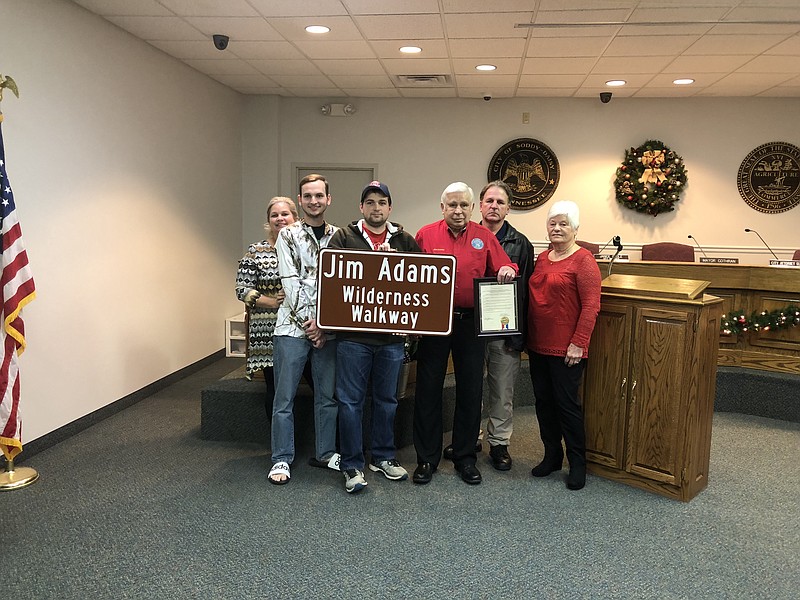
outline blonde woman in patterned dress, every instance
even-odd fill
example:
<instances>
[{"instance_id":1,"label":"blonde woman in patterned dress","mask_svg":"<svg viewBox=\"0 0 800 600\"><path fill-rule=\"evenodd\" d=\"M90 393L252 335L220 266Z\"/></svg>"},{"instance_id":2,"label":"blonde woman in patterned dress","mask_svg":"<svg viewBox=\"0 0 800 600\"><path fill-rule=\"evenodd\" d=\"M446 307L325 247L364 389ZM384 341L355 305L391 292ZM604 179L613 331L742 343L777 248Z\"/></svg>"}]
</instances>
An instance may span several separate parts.
<instances>
[{"instance_id":1,"label":"blonde woman in patterned dress","mask_svg":"<svg viewBox=\"0 0 800 600\"><path fill-rule=\"evenodd\" d=\"M279 231L299 218L296 206L292 199L285 197L273 197L267 205L267 222L264 226L267 234L267 239L250 245L246 254L239 262L236 284L236 295L249 309L248 348L246 366L248 377L259 370L263 371L267 393L265 404L267 415L271 417L274 392L273 353L273 335L275 328L277 311L284 299L284 293L278 271L278 260L275 245Z\"/></svg>"}]
</instances>

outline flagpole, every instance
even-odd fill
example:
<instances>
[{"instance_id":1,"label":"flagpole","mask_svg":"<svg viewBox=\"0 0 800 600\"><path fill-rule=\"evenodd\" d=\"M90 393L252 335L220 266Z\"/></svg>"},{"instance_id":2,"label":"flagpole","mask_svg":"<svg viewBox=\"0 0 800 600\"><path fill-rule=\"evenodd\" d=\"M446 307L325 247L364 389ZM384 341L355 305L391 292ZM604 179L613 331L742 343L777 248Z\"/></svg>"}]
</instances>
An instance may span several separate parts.
<instances>
[{"instance_id":1,"label":"flagpole","mask_svg":"<svg viewBox=\"0 0 800 600\"><path fill-rule=\"evenodd\" d=\"M36 482L39 478L39 474L35 469L27 467L15 467L13 459L8 459L7 462L6 470L0 474L0 492L5 491L10 491L23 488Z\"/></svg>"}]
</instances>

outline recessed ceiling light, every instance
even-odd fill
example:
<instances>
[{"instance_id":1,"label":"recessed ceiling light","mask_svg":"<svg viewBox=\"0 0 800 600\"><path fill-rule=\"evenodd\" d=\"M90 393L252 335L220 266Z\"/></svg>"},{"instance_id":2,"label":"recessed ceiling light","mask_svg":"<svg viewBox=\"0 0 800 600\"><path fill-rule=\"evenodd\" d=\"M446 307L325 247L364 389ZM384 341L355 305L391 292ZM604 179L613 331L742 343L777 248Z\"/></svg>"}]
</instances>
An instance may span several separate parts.
<instances>
[{"instance_id":1,"label":"recessed ceiling light","mask_svg":"<svg viewBox=\"0 0 800 600\"><path fill-rule=\"evenodd\" d=\"M677 79L673 81L673 84L678 85L689 85L695 82L695 80L690 78L680 78L682 79Z\"/></svg>"},{"instance_id":2,"label":"recessed ceiling light","mask_svg":"<svg viewBox=\"0 0 800 600\"><path fill-rule=\"evenodd\" d=\"M626 85L627 82L624 80L610 80L605 82L605 85L611 87L618 87Z\"/></svg>"},{"instance_id":3,"label":"recessed ceiling light","mask_svg":"<svg viewBox=\"0 0 800 600\"><path fill-rule=\"evenodd\" d=\"M399 49L401 53L412 54L420 53L423 50L419 47L415 46L404 46Z\"/></svg>"},{"instance_id":4,"label":"recessed ceiling light","mask_svg":"<svg viewBox=\"0 0 800 600\"><path fill-rule=\"evenodd\" d=\"M319 25L312 25L305 27L306 31L313 34L320 34L327 33L331 30L328 27Z\"/></svg>"},{"instance_id":5,"label":"recessed ceiling light","mask_svg":"<svg viewBox=\"0 0 800 600\"><path fill-rule=\"evenodd\" d=\"M492 71L496 70L497 67L495 65L487 64L480 64L475 67L476 70L483 71Z\"/></svg>"}]
</instances>

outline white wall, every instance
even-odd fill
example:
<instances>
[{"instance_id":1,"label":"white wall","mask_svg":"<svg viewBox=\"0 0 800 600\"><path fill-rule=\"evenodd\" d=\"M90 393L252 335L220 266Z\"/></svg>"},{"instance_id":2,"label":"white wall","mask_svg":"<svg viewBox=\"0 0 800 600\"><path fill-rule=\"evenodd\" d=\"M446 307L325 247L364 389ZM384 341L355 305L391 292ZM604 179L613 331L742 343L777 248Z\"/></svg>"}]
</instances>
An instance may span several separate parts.
<instances>
[{"instance_id":1,"label":"white wall","mask_svg":"<svg viewBox=\"0 0 800 600\"><path fill-rule=\"evenodd\" d=\"M39 297L24 310L29 349L21 356L23 443L34 439L145 386L224 347L224 318L241 311L233 292L236 262L241 255L241 135L242 97L72 3L55 0L16 1L0 0L0 72L13 76L20 87L20 100L7 92L2 103L7 164Z\"/></svg>"},{"instance_id":2,"label":"white wall","mask_svg":"<svg viewBox=\"0 0 800 600\"><path fill-rule=\"evenodd\" d=\"M689 243L689 233L710 249L717 247L722 255L739 255L746 264L767 264L769 256L755 236L744 232L743 227L756 228L785 259L799 246L800 207L777 215L762 214L749 207L738 194L736 179L739 166L747 154L762 143L777 141L800 144L800 100L779 98L615 99L604 105L597 99L496 99L491 101L459 99L353 99L358 111L353 117L332 118L320 115L321 99L282 99L279 106L281 178L281 192L295 194L291 162L378 163L380 178L390 186L395 202L394 217L412 231L441 217L438 207L440 193L449 182L463 179L478 192L485 182L488 165L495 151L512 139L529 136L547 144L557 156L561 167L561 182L551 201L575 199L582 207L581 239L604 243L613 235L622 235L623 243L634 249L644 243L667 240ZM625 149L650 139L659 139L684 157L688 172L688 186L675 211L654 218L626 209L616 202L613 189L615 170L624 158ZM544 221L549 203L534 210L513 212L510 220L533 240L544 244ZM246 125L262 113L250 98ZM333 202L351 202L356 216L358 198L339 198L332 188ZM522 125L522 112L531 112L531 124ZM245 169L245 181L255 176Z\"/></svg>"}]
</instances>

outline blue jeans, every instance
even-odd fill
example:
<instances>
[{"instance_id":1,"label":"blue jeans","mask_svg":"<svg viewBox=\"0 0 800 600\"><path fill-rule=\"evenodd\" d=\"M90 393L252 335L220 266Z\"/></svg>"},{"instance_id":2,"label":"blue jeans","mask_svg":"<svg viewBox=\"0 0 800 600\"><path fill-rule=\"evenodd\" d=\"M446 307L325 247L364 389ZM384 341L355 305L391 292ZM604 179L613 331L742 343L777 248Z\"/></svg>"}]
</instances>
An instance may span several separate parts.
<instances>
[{"instance_id":1,"label":"blue jeans","mask_svg":"<svg viewBox=\"0 0 800 600\"><path fill-rule=\"evenodd\" d=\"M273 340L274 352L274 364L275 394L273 405L271 437L273 463L284 461L291 464L295 458L294 427L294 401L300 379L310 352L312 376L314 384L314 406L316 441L316 459L327 460L336 452L336 435L337 405L334 397L336 360L336 340L328 340L321 349L315 349L308 339L288 336L275 336Z\"/></svg>"},{"instance_id":2,"label":"blue jeans","mask_svg":"<svg viewBox=\"0 0 800 600\"><path fill-rule=\"evenodd\" d=\"M362 418L370 377L372 382L372 416L370 440L372 462L395 459L394 424L397 407L397 385L404 354L402 342L383 345L373 345L340 339L337 350L338 355L336 385L339 409L338 413L341 455L340 469L364 469L365 460L363 450Z\"/></svg>"}]
</instances>

